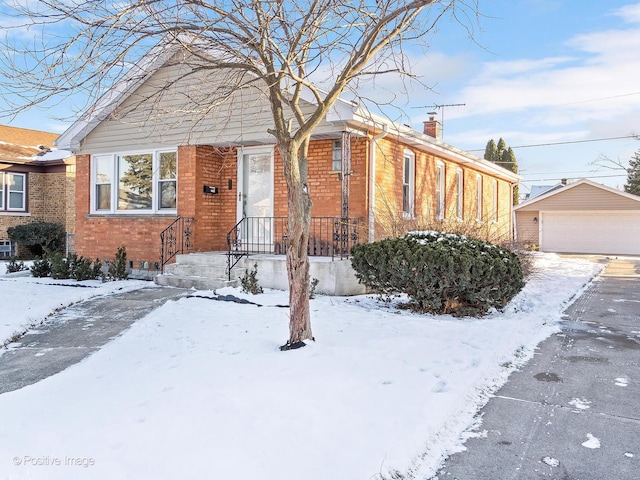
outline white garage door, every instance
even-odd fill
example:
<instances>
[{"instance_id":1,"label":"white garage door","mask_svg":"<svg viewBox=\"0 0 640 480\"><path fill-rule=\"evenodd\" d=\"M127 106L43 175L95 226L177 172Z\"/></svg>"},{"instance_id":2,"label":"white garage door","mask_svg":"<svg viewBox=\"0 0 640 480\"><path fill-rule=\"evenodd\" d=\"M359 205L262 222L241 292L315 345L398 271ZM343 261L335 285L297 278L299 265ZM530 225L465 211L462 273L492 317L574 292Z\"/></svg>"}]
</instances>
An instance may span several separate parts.
<instances>
[{"instance_id":1,"label":"white garage door","mask_svg":"<svg viewBox=\"0 0 640 480\"><path fill-rule=\"evenodd\" d=\"M540 241L540 247L542 251L572 253L614 254L622 254L640 255L640 212L621 212L541 212Z\"/></svg>"}]
</instances>

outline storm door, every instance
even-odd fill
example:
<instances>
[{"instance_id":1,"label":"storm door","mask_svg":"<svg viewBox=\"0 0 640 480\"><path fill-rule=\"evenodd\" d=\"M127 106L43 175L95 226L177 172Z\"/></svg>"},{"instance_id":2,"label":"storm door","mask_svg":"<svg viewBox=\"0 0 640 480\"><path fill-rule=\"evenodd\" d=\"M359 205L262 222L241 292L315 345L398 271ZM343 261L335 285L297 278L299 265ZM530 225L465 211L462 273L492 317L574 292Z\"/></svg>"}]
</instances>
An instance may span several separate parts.
<instances>
[{"instance_id":1,"label":"storm door","mask_svg":"<svg viewBox=\"0 0 640 480\"><path fill-rule=\"evenodd\" d=\"M273 241L273 147L268 147L253 147L240 149L238 155L238 195L237 216L238 220L245 219L240 233L242 244L257 252L271 252Z\"/></svg>"}]
</instances>

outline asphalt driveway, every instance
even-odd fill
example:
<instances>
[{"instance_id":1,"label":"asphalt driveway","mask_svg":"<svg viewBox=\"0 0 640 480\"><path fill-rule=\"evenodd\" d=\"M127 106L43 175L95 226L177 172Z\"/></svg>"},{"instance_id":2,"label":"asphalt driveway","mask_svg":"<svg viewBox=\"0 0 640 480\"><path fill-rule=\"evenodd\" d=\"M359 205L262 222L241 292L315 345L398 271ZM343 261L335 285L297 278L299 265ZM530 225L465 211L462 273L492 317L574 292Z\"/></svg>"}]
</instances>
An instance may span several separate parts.
<instances>
[{"instance_id":1,"label":"asphalt driveway","mask_svg":"<svg viewBox=\"0 0 640 480\"><path fill-rule=\"evenodd\" d=\"M583 480L640 480L640 259L618 258L610 260L603 274L593 284L566 312L561 332L541 343L533 359L520 371L514 372L481 412L482 421L479 438L471 438L466 443L467 450L451 456L435 478L457 480L527 480L532 479Z\"/></svg>"}]
</instances>

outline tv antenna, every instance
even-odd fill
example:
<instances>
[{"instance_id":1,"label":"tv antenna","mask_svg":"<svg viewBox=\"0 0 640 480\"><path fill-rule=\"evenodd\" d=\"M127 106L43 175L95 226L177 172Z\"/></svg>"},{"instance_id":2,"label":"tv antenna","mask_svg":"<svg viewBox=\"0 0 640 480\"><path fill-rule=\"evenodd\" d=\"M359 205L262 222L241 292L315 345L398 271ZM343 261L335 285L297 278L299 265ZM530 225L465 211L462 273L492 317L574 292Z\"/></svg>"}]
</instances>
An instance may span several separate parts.
<instances>
[{"instance_id":1,"label":"tv antenna","mask_svg":"<svg viewBox=\"0 0 640 480\"><path fill-rule=\"evenodd\" d=\"M441 121L440 119L441 127L441 136L444 140L444 130L445 108L448 107L459 107L466 106L466 103L456 103L454 104L436 104L414 107L412 108L423 108L436 109L441 110ZM430 112L430 113L435 114L438 112Z\"/></svg>"}]
</instances>

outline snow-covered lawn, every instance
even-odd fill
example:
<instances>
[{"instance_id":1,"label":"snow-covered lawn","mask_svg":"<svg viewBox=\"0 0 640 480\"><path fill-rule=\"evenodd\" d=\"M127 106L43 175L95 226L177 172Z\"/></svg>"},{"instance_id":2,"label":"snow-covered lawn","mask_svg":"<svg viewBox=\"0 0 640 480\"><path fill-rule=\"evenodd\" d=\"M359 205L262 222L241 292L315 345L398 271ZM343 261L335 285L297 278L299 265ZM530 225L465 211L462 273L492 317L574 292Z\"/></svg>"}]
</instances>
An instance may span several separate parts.
<instances>
[{"instance_id":1,"label":"snow-covered lawn","mask_svg":"<svg viewBox=\"0 0 640 480\"><path fill-rule=\"evenodd\" d=\"M54 280L50 278L33 278L25 271L6 275L6 267L5 262L0 262L0 347L16 334L21 334L27 329L40 323L51 313L75 303L96 296L133 290L149 284L141 281L111 282L89 281L77 282L73 280Z\"/></svg>"},{"instance_id":2,"label":"snow-covered lawn","mask_svg":"<svg viewBox=\"0 0 640 480\"><path fill-rule=\"evenodd\" d=\"M537 344L558 329L561 313L603 266L582 259L562 259L554 255L538 254L537 273L504 312L477 319L419 315L383 307L368 296L346 298L319 296L311 302L315 343L295 351L281 352L277 349L288 337L288 310L274 305L287 303L286 292L272 291L248 298L264 307L198 298L185 298L165 304L87 360L32 386L0 396L0 479L118 479L325 480L330 479L371 480L396 471L410 478L430 477L445 456L460 449L477 411L514 368L532 355ZM79 300L87 289L49 286L13 276L10 282L0 277L0 293L3 324L7 311L27 324L59 306ZM237 289L217 292L242 296ZM37 307L25 308L37 298Z\"/></svg>"}]
</instances>

